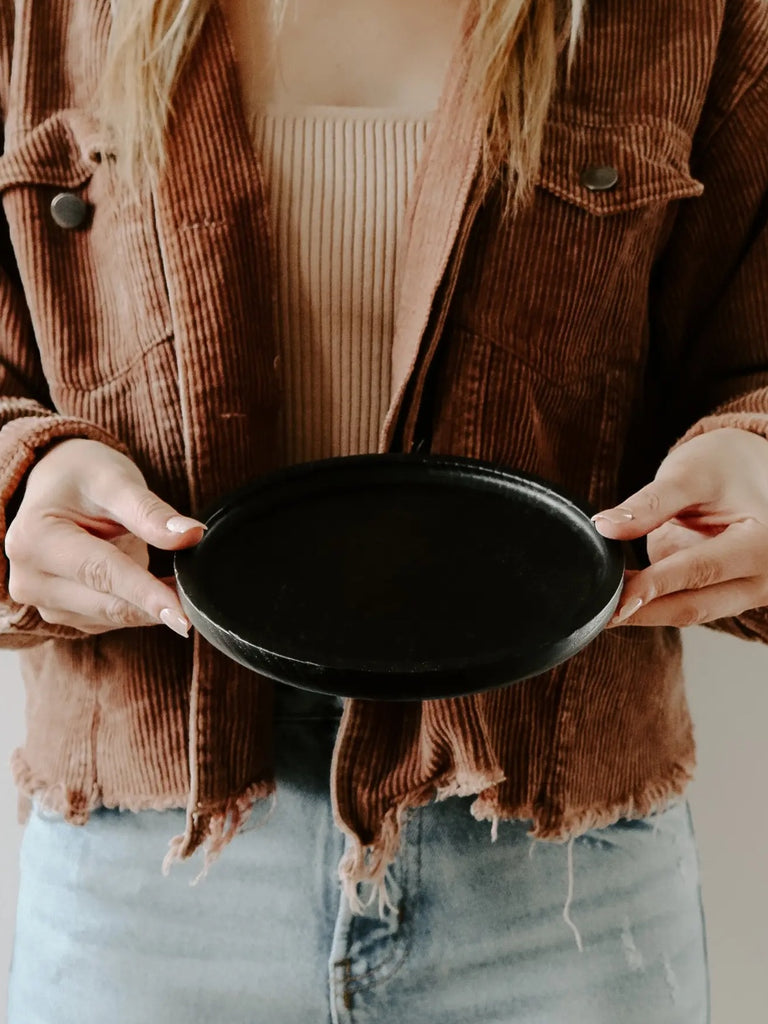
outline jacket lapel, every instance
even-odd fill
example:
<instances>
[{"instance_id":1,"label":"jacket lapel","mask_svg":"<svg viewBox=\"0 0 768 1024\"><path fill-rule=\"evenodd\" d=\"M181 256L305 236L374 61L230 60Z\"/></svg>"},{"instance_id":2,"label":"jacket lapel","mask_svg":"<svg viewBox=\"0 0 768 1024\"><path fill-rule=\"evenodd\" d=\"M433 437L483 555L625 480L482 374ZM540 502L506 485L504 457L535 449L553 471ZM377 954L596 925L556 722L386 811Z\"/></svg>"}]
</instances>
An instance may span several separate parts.
<instances>
[{"instance_id":1,"label":"jacket lapel","mask_svg":"<svg viewBox=\"0 0 768 1024\"><path fill-rule=\"evenodd\" d=\"M424 348L425 334L452 254L459 258L466 242L466 225L473 217L478 204L470 201L479 170L485 124L465 101L467 44L473 16L472 4L465 11L461 39L451 61L435 119L428 137L406 210L392 356L392 399L379 447L386 451L391 444L408 385ZM440 291L440 304L445 308L450 298L450 289Z\"/></svg>"},{"instance_id":2,"label":"jacket lapel","mask_svg":"<svg viewBox=\"0 0 768 1024\"><path fill-rule=\"evenodd\" d=\"M166 163L156 191L156 218L173 317L192 504L194 511L269 466L274 448L274 418L278 394L275 366L274 301L275 277L263 183L248 134L232 50L221 9L215 4L175 96L176 115L169 132Z\"/></svg>"},{"instance_id":3,"label":"jacket lapel","mask_svg":"<svg viewBox=\"0 0 768 1024\"><path fill-rule=\"evenodd\" d=\"M166 165L155 192L156 221L172 312L191 510L198 515L205 505L269 467L275 448L275 415L278 392L274 362L274 274L261 176L249 140L230 42L221 10L215 5L175 97L176 116L168 134ZM196 635L189 715L189 798L185 833L172 844L171 859L186 857L203 843L211 857L234 833L253 801L272 789L270 758L272 685L218 652Z\"/></svg>"}]
</instances>

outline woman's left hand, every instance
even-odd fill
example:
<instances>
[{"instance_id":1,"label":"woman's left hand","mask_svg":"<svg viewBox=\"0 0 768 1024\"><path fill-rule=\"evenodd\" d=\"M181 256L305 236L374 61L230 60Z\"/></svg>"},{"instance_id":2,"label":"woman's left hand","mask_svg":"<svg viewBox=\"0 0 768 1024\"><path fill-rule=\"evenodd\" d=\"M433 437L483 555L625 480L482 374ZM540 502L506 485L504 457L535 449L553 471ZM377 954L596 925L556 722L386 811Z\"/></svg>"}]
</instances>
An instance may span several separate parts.
<instances>
[{"instance_id":1,"label":"woman's left hand","mask_svg":"<svg viewBox=\"0 0 768 1024\"><path fill-rule=\"evenodd\" d=\"M686 626L738 615L747 610L768 604L768 440L748 431L728 428L710 431L679 446L664 459L654 480L617 507L600 512L594 517L595 527L605 537L627 541L646 535L650 567L640 571L627 571L619 608L609 624Z\"/></svg>"}]
</instances>

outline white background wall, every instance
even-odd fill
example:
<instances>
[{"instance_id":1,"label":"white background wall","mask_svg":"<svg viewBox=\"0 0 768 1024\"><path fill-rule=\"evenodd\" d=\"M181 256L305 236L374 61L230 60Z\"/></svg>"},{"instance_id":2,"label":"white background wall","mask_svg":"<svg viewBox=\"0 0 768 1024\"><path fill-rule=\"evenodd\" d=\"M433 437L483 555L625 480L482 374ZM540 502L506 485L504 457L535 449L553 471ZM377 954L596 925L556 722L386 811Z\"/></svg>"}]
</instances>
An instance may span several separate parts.
<instances>
[{"instance_id":1,"label":"white background wall","mask_svg":"<svg viewBox=\"0 0 768 1024\"><path fill-rule=\"evenodd\" d=\"M707 915L713 1002L712 1024L756 1024L768 1018L768 774L768 648L743 642L702 629L688 630L686 645L690 696L697 728L699 771L691 795L701 854L705 908ZM22 829L15 825L16 798L5 766L11 750L22 735L22 695L15 654L0 651L0 941L0 1008L5 1006L6 967L10 953L16 881L16 856Z\"/></svg>"}]
</instances>

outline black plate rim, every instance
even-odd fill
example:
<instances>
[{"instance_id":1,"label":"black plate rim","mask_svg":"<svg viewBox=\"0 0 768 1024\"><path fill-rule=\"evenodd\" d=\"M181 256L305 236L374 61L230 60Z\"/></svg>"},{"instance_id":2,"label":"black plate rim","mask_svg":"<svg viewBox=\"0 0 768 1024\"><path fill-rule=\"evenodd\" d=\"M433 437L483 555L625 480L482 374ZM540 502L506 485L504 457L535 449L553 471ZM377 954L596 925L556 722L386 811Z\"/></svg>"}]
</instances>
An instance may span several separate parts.
<instances>
[{"instance_id":1,"label":"black plate rim","mask_svg":"<svg viewBox=\"0 0 768 1024\"><path fill-rule=\"evenodd\" d=\"M421 679L432 689L439 689L439 680L469 675L490 677L517 660L511 649L497 650L487 658L458 658L420 663L387 663L386 673L378 663L320 662L295 658L266 649L215 621L205 609L211 606L184 568L195 557L193 548L175 552L174 572L183 608L195 627L212 644L231 656L235 647L248 655L234 658L259 673L300 688L347 696L363 696L377 678L385 676L391 685L396 677L413 685ZM499 464L458 456L387 453L333 458L297 464L274 471L251 480L208 505L198 517L209 527L259 493L270 489L277 484L289 484L301 478L321 475L330 470L351 474L384 466L422 473L425 469L441 475L458 470L465 479L480 478L487 483L513 482L539 492L551 501L552 496L588 521L594 512L586 503L540 477ZM616 579L612 593L603 593L603 605L592 618L555 644L548 642L533 651L529 648L525 660L543 666L521 678L544 671L580 650L596 636L611 618L619 599L623 584L624 557L620 544L607 540L595 531L595 536L605 555L607 580ZM296 676L319 678L326 673L333 681L335 688L296 682ZM540 656L543 650L551 651L554 659ZM340 693L341 686L350 692Z\"/></svg>"},{"instance_id":2,"label":"black plate rim","mask_svg":"<svg viewBox=\"0 0 768 1024\"><path fill-rule=\"evenodd\" d=\"M456 665L451 672L444 667L434 671L415 669L410 672L395 673L361 669L331 669L323 665L266 652L200 615L197 609L182 603L193 624L213 646L248 669L277 682L303 690L337 697L389 701L415 701L450 698L483 692L502 686L511 685L548 671L579 652L599 634L610 619L618 603L622 588L621 583L611 601L600 615L558 644L549 646L547 656L541 657L544 647L537 648L537 659L528 654L525 668L511 669L509 663L500 659ZM246 647L251 659L237 655L237 646ZM255 651L262 655L259 666L252 664ZM296 676L300 671L303 681L298 682ZM228 636L230 643L222 642ZM291 672L298 665L298 672Z\"/></svg>"}]
</instances>

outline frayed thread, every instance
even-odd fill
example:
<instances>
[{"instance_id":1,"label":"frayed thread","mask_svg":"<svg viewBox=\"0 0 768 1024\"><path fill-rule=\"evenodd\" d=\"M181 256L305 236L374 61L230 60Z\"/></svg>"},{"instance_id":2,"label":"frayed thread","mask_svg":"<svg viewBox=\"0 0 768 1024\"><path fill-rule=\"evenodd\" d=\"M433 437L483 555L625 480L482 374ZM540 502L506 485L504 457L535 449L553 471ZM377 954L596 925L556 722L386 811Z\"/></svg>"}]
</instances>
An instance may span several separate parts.
<instances>
[{"instance_id":1,"label":"frayed thread","mask_svg":"<svg viewBox=\"0 0 768 1024\"><path fill-rule=\"evenodd\" d=\"M189 858L200 848L204 852L202 869L189 885L195 886L204 879L224 849L248 821L258 800L267 796L271 797L271 805L261 825L268 821L275 807L274 790L265 791L265 783L256 783L232 800L224 810L219 812L195 811L188 815L188 823L185 833L175 836L169 841L168 850L162 862L162 873L167 876L173 864Z\"/></svg>"},{"instance_id":2,"label":"frayed thread","mask_svg":"<svg viewBox=\"0 0 768 1024\"><path fill-rule=\"evenodd\" d=\"M11 759L11 767L14 779L18 788L17 811L19 824L25 824L34 805L42 810L61 817L70 824L80 826L86 824L93 809L100 805L100 792L95 784L88 790L68 786L62 781L50 784L31 771L24 760L21 751L17 749L13 753Z\"/></svg>"},{"instance_id":3,"label":"frayed thread","mask_svg":"<svg viewBox=\"0 0 768 1024\"><path fill-rule=\"evenodd\" d=\"M685 790L693 775L693 767L677 765L668 780L648 785L644 792L630 795L623 800L560 813L553 821L549 816L542 816L540 808L514 808L503 813L502 817L532 818L532 827L528 834L532 839L564 843L593 829L600 829L612 825L622 818L631 819L645 818L664 811L684 797ZM475 809L473 804L474 817L491 817L486 807Z\"/></svg>"},{"instance_id":4,"label":"frayed thread","mask_svg":"<svg viewBox=\"0 0 768 1024\"><path fill-rule=\"evenodd\" d=\"M384 917L387 912L397 913L397 907L391 892L392 887L389 869L398 852L406 811L404 805L391 810L384 819L380 834L374 843L365 845L354 835L348 833L350 846L341 859L338 870L343 892L351 911L355 914L361 915L377 900L379 917ZM370 886L370 894L365 898L361 898L360 889L362 885Z\"/></svg>"},{"instance_id":5,"label":"frayed thread","mask_svg":"<svg viewBox=\"0 0 768 1024\"><path fill-rule=\"evenodd\" d=\"M570 913L570 908L573 900L574 882L573 849L575 837L572 837L567 844L567 849L568 887L566 901L564 905L562 914L564 922L568 925L574 934L578 950L583 953L583 945L581 935L577 927L571 918Z\"/></svg>"},{"instance_id":6,"label":"frayed thread","mask_svg":"<svg viewBox=\"0 0 768 1024\"><path fill-rule=\"evenodd\" d=\"M23 825L33 804L48 812L62 816L69 823L77 826L86 824L92 811L100 807L135 813L148 810L159 811L183 809L187 802L187 794L180 792L168 792L160 794L134 794L117 795L113 798L106 798L98 785L93 782L89 793L69 787L64 781L49 783L29 767L21 748L17 748L11 755L11 767L14 780L19 791L19 813L25 817L19 822Z\"/></svg>"},{"instance_id":7,"label":"frayed thread","mask_svg":"<svg viewBox=\"0 0 768 1024\"><path fill-rule=\"evenodd\" d=\"M496 787L506 779L501 769L492 773L485 770L471 771L460 771L447 781L440 782L436 785L435 800L441 801L454 796L462 797L480 795L492 801L496 795Z\"/></svg>"},{"instance_id":8,"label":"frayed thread","mask_svg":"<svg viewBox=\"0 0 768 1024\"><path fill-rule=\"evenodd\" d=\"M240 833L257 831L264 827L270 820L274 814L278 804L278 794L277 790L273 790L268 797L268 806L264 815L256 820L253 820L253 814L250 815L247 825L243 825L240 829Z\"/></svg>"},{"instance_id":9,"label":"frayed thread","mask_svg":"<svg viewBox=\"0 0 768 1024\"><path fill-rule=\"evenodd\" d=\"M412 809L429 803L431 799L441 801L454 796L462 797L480 795L496 808L498 804L497 786L506 778L500 769L496 771L459 771L450 778L445 778L412 793L385 814L377 839L367 845L337 817L337 823L348 836L349 847L341 859L338 870L343 892L352 913L361 915L377 901L379 916L384 917L387 912L397 913L396 901L392 894L394 887L389 869L395 859L400 846L402 830L408 812ZM498 835L499 814L492 823L491 835L494 842ZM370 894L361 898L360 886L370 886Z\"/></svg>"}]
</instances>

